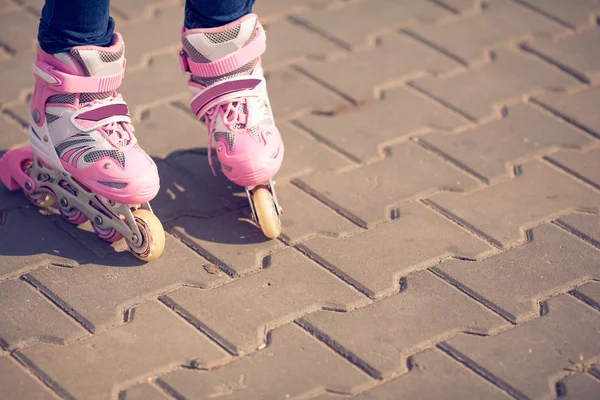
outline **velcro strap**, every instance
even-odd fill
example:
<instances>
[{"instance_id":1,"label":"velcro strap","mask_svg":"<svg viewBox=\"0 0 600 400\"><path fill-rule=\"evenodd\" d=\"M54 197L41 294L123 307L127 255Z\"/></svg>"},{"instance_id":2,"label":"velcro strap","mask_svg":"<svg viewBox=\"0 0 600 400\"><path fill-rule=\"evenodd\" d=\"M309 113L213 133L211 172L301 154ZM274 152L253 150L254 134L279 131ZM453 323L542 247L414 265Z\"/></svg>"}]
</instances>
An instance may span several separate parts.
<instances>
[{"instance_id":1,"label":"velcro strap","mask_svg":"<svg viewBox=\"0 0 600 400\"><path fill-rule=\"evenodd\" d=\"M264 81L264 79L252 77L247 77L219 82L207 88L194 97L190 105L192 110L200 119L206 110L216 104L225 100L228 95L233 95L236 97L246 97L251 96L253 91L259 87ZM255 95L259 95L258 91Z\"/></svg>"},{"instance_id":2,"label":"velcro strap","mask_svg":"<svg viewBox=\"0 0 600 400\"><path fill-rule=\"evenodd\" d=\"M33 65L34 73L42 79L47 85L52 87L56 91L60 93L99 93L115 91L120 85L124 76L124 64L120 72L114 75L94 77L71 75L58 70L51 65L42 61L38 61Z\"/></svg>"},{"instance_id":3,"label":"velcro strap","mask_svg":"<svg viewBox=\"0 0 600 400\"><path fill-rule=\"evenodd\" d=\"M180 62L183 72L190 72L194 75L201 77L214 77L224 75L232 72L246 65L263 54L266 49L266 39L264 31L262 27L258 24L257 33L251 42L242 48L231 54L218 60L206 63L195 62L189 58L186 52L182 50L180 53Z\"/></svg>"}]
</instances>

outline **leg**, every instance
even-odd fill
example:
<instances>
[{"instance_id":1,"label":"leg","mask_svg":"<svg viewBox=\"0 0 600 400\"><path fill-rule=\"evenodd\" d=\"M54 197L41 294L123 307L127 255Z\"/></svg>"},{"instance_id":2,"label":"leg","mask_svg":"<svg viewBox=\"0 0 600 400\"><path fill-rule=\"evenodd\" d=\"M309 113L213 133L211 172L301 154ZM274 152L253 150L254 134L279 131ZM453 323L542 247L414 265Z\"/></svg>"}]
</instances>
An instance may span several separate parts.
<instances>
[{"instance_id":1,"label":"leg","mask_svg":"<svg viewBox=\"0 0 600 400\"><path fill-rule=\"evenodd\" d=\"M46 53L53 54L67 51L73 47L87 45L108 46L112 40L114 27L114 20L109 16L110 0L47 0L42 10L38 34L38 39L40 46Z\"/></svg>"},{"instance_id":2,"label":"leg","mask_svg":"<svg viewBox=\"0 0 600 400\"><path fill-rule=\"evenodd\" d=\"M185 21L184 25L186 29L211 28L218 27L234 21L246 15L251 13L255 0L186 0L185 13Z\"/></svg>"},{"instance_id":3,"label":"leg","mask_svg":"<svg viewBox=\"0 0 600 400\"><path fill-rule=\"evenodd\" d=\"M182 68L190 74L189 86L194 94L191 104L192 110L200 120L207 125L209 136L209 162L212 168L212 141L216 141L216 151L223 172L231 181L246 188L254 218L268 238L276 238L280 233L280 211L275 194L273 178L280 168L283 158L284 148L279 131L275 125L269 101L260 57L267 47L265 33L256 15L250 13L253 0L187 0L185 26L182 36L183 48L180 54Z\"/></svg>"}]
</instances>

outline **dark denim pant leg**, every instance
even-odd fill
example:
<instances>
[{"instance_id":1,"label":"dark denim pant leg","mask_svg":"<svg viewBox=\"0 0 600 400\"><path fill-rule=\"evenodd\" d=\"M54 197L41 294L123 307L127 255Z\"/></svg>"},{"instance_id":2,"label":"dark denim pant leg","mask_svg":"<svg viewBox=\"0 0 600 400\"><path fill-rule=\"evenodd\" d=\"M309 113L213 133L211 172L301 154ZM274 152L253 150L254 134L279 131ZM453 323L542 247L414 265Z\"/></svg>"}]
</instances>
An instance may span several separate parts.
<instances>
[{"instance_id":1,"label":"dark denim pant leg","mask_svg":"<svg viewBox=\"0 0 600 400\"><path fill-rule=\"evenodd\" d=\"M109 16L110 0L46 0L42 12L38 34L38 40L41 48L47 53L54 54L67 51L76 46L89 45L106 46L110 44L114 29L114 20Z\"/></svg>"},{"instance_id":2,"label":"dark denim pant leg","mask_svg":"<svg viewBox=\"0 0 600 400\"><path fill-rule=\"evenodd\" d=\"M230 23L246 15L251 13L255 0L186 0L185 13L185 20L184 24L186 29L210 28L217 27Z\"/></svg>"}]
</instances>

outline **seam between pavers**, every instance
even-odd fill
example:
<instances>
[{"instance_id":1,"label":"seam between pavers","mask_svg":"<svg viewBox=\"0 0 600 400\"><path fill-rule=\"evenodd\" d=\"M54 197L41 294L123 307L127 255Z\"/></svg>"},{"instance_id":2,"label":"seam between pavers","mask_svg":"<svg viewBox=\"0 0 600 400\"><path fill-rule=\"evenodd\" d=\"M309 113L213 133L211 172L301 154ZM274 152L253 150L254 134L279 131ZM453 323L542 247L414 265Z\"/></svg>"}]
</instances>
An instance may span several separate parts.
<instances>
[{"instance_id":1,"label":"seam between pavers","mask_svg":"<svg viewBox=\"0 0 600 400\"><path fill-rule=\"evenodd\" d=\"M438 0L425 0L427 1L434 4L435 5L442 8L451 13L457 15L461 15L461 12L450 5L443 2L444 1Z\"/></svg>"},{"instance_id":2,"label":"seam between pavers","mask_svg":"<svg viewBox=\"0 0 600 400\"><path fill-rule=\"evenodd\" d=\"M578 179L582 182L592 187L597 190L600 190L600 185L589 179L585 177L579 173L554 159L550 155L542 158L554 166L559 168L572 175Z\"/></svg>"},{"instance_id":3,"label":"seam between pavers","mask_svg":"<svg viewBox=\"0 0 600 400\"><path fill-rule=\"evenodd\" d=\"M572 180L581 184L585 187L589 188L594 192L600 194L600 189L594 185L590 185L586 180L581 180L578 176L573 174L557 165L554 160L549 160L549 157L543 157L539 159L543 162L542 163L550 167L554 170L557 171L565 176L569 177ZM588 213L596 214L600 212L600 208L596 209L582 210Z\"/></svg>"},{"instance_id":4,"label":"seam between pavers","mask_svg":"<svg viewBox=\"0 0 600 400\"><path fill-rule=\"evenodd\" d=\"M540 108L545 110L553 115L557 118L562 120L571 125L576 127L597 139L600 139L600 132L595 131L584 124L577 121L577 120L546 104L541 100L534 97L530 97L527 103L534 104ZM576 89L580 89L575 93L579 93L589 88L596 87L598 86L592 86L590 87L581 87ZM564 95L567 96L574 94L567 91L563 91Z\"/></svg>"},{"instance_id":5,"label":"seam between pavers","mask_svg":"<svg viewBox=\"0 0 600 400\"><path fill-rule=\"evenodd\" d=\"M538 14L549 19L566 28L572 30L576 28L569 23L543 10L536 6L531 4L526 1L520 0L513 0L513 2Z\"/></svg>"},{"instance_id":6,"label":"seam between pavers","mask_svg":"<svg viewBox=\"0 0 600 400\"><path fill-rule=\"evenodd\" d=\"M569 294L587 306L593 309L598 312L600 312L600 303L594 300L582 293L578 289L587 283L594 282L600 285L600 280L591 280L587 282L580 285L576 288L567 292Z\"/></svg>"},{"instance_id":7,"label":"seam between pavers","mask_svg":"<svg viewBox=\"0 0 600 400\"><path fill-rule=\"evenodd\" d=\"M578 239L583 241L587 243L600 251L600 242L599 242L580 231L576 229L568 224L558 219L551 222L561 228ZM590 215L596 215L595 213Z\"/></svg>"},{"instance_id":8,"label":"seam between pavers","mask_svg":"<svg viewBox=\"0 0 600 400\"><path fill-rule=\"evenodd\" d=\"M23 354L18 351L12 353L13 358L16 360L30 372L39 380L46 386L63 399L68 400L77 400L70 393L60 386L57 382L52 379L47 375L28 358Z\"/></svg>"},{"instance_id":9,"label":"seam between pavers","mask_svg":"<svg viewBox=\"0 0 600 400\"><path fill-rule=\"evenodd\" d=\"M426 39L410 29L401 29L397 32L401 33L405 36L411 38L417 42L444 55L458 63L463 67L468 67L469 63L465 60L458 56L454 54L433 42Z\"/></svg>"},{"instance_id":10,"label":"seam between pavers","mask_svg":"<svg viewBox=\"0 0 600 400\"><path fill-rule=\"evenodd\" d=\"M541 51L539 51L532 47L527 42L519 44L519 48L523 51L538 57L540 59L546 63L554 66L559 69L565 73L570 75L584 85L590 85L591 81L585 74L574 69L563 63L558 60L546 55Z\"/></svg>"}]
</instances>

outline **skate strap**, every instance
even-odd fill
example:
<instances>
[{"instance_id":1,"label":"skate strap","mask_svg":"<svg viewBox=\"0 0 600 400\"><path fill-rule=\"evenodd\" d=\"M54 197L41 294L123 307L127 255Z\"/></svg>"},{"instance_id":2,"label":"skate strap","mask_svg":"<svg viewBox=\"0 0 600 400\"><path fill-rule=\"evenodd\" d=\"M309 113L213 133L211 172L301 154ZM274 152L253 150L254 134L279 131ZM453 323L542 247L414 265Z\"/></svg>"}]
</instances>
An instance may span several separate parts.
<instances>
[{"instance_id":1,"label":"skate strap","mask_svg":"<svg viewBox=\"0 0 600 400\"><path fill-rule=\"evenodd\" d=\"M181 51L179 57L183 73L190 72L194 75L201 77L214 77L228 74L246 65L263 54L266 48L266 37L262 26L258 24L254 38L245 46L231 54L215 61L205 63L195 62L189 58L185 50Z\"/></svg>"},{"instance_id":2,"label":"skate strap","mask_svg":"<svg viewBox=\"0 0 600 400\"><path fill-rule=\"evenodd\" d=\"M33 65L34 74L42 80L47 86L51 86L53 90L59 93L99 93L115 91L120 85L124 76L125 64L124 59L122 68L120 72L115 75L94 77L72 75L60 71L48 63L38 60Z\"/></svg>"},{"instance_id":3,"label":"skate strap","mask_svg":"<svg viewBox=\"0 0 600 400\"><path fill-rule=\"evenodd\" d=\"M125 102L119 102L115 101L108 104L99 104L94 106L82 108L81 111L72 113L71 120L74 125L83 132L88 132L111 123L118 122L131 122L128 108Z\"/></svg>"},{"instance_id":4,"label":"skate strap","mask_svg":"<svg viewBox=\"0 0 600 400\"><path fill-rule=\"evenodd\" d=\"M263 77L242 77L224 81L218 82L201 91L192 100L190 105L192 111L196 114L197 118L201 118L208 109L220 103L224 103L236 98L245 97L257 97L263 95L266 85Z\"/></svg>"}]
</instances>

